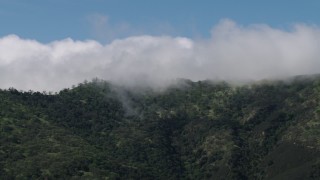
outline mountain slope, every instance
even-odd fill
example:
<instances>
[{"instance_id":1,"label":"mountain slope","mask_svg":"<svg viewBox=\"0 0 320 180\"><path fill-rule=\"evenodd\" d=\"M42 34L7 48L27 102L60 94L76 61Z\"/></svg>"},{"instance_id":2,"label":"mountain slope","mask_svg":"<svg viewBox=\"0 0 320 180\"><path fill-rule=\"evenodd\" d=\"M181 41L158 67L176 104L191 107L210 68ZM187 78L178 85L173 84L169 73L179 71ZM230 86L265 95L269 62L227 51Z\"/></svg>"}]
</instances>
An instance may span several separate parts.
<instances>
[{"instance_id":1,"label":"mountain slope","mask_svg":"<svg viewBox=\"0 0 320 180\"><path fill-rule=\"evenodd\" d=\"M149 89L138 90L119 87L100 80L81 84L71 89L66 89L54 95L35 92L22 92L12 89L0 91L0 126L1 130L0 163L0 176L9 179L19 178L32 179L82 178L87 179L166 179L297 179L318 179L320 175L320 79L316 77L298 77L286 82L278 81L269 81L241 86L233 86L223 82L215 83L206 81L192 82L184 79L177 85L160 92Z\"/></svg>"}]
</instances>

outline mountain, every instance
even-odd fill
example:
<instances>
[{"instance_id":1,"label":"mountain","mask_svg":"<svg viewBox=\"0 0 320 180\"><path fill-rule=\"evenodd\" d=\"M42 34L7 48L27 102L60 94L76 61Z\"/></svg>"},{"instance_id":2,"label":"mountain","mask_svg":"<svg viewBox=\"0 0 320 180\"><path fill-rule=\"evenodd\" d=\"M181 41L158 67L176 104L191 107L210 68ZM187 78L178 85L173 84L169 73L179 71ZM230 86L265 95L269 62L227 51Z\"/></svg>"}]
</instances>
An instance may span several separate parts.
<instances>
[{"instance_id":1,"label":"mountain","mask_svg":"<svg viewBox=\"0 0 320 180\"><path fill-rule=\"evenodd\" d=\"M0 91L0 179L320 179L320 77L299 76L286 81L264 81L238 86L222 82L198 81L182 80L176 85L161 91L145 88L136 89L117 86L101 80L82 83L70 89L66 89L54 94L44 92L20 91L13 88Z\"/></svg>"}]
</instances>

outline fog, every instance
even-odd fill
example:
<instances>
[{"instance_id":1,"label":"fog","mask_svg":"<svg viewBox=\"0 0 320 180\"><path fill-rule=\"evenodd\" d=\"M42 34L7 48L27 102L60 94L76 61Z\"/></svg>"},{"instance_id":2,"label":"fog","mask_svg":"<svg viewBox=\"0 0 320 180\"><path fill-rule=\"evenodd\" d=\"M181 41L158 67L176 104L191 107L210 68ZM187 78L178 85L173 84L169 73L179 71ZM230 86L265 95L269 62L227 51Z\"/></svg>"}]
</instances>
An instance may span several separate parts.
<instances>
[{"instance_id":1,"label":"fog","mask_svg":"<svg viewBox=\"0 0 320 180\"><path fill-rule=\"evenodd\" d=\"M286 30L274 28L264 24L255 24L247 26L240 25L230 20L222 20L219 24L215 25L211 31L211 36L207 38L192 39L187 37L153 36L145 35L116 39L106 45L93 40L77 41L70 39L59 40L45 44L34 40L21 38L16 35L9 35L0 38L0 88L7 88L12 87L23 90L52 91L57 91L96 77L121 85L130 86L149 86L155 88L162 88L169 85L179 78L198 80L225 80L229 81L256 80L271 78L283 78L296 75L320 73L320 28L316 26L303 24L295 24Z\"/></svg>"}]
</instances>

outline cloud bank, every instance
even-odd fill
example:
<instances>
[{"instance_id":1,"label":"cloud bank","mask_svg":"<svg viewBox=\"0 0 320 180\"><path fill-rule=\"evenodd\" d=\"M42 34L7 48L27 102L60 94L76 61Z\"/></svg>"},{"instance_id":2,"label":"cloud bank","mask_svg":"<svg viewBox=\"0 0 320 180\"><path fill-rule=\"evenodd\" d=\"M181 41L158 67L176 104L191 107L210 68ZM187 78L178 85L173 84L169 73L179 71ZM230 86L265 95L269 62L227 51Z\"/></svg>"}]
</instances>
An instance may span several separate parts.
<instances>
[{"instance_id":1,"label":"cloud bank","mask_svg":"<svg viewBox=\"0 0 320 180\"><path fill-rule=\"evenodd\" d=\"M320 73L320 29L315 26L300 24L293 25L290 31L273 28L263 24L258 25L242 26L230 20L223 20L212 29L211 37L206 39L193 39L182 37L158 36L134 36L116 40L104 45L94 40L80 41L75 41L71 39L66 39L44 44L34 40L22 39L15 35L10 35L0 38L0 88L6 88L13 87L24 90L39 90L56 91L96 77L117 83L121 85L149 85L153 87L161 87L169 84L173 80L180 78L195 80L215 79L222 80L257 80L265 78L283 77L304 74Z\"/></svg>"}]
</instances>

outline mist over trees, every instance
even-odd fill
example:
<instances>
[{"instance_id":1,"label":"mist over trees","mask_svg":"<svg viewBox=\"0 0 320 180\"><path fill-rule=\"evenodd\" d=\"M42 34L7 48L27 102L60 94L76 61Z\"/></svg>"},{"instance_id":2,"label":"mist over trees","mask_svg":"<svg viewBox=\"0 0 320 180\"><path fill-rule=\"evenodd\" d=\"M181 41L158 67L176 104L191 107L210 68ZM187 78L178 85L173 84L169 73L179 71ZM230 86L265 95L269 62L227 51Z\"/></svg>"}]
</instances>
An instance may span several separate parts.
<instances>
[{"instance_id":1,"label":"mist over trees","mask_svg":"<svg viewBox=\"0 0 320 180\"><path fill-rule=\"evenodd\" d=\"M210 37L202 38L196 38L164 36L153 36L149 35L133 36L114 40L106 44L93 40L78 41L69 38L46 43L42 43L32 39L27 39L14 35L0 37L0 88L6 88L13 87L24 90L47 91L59 91L70 86L81 82L85 79L91 79L96 77L113 82L113 84L131 86L149 86L155 89L167 87L175 83L176 78L184 78L196 81L202 80L245 81L275 78L283 78L298 75L319 73L320 65L319 59L320 55L320 31L319 27L305 24L295 24L286 30L272 27L265 24L253 24L245 26L228 19L225 19L213 27Z\"/></svg>"}]
</instances>

